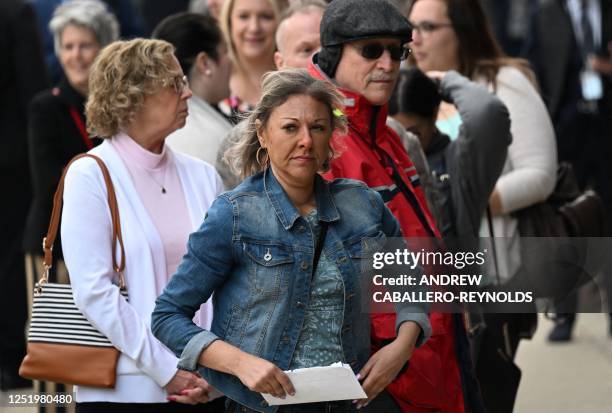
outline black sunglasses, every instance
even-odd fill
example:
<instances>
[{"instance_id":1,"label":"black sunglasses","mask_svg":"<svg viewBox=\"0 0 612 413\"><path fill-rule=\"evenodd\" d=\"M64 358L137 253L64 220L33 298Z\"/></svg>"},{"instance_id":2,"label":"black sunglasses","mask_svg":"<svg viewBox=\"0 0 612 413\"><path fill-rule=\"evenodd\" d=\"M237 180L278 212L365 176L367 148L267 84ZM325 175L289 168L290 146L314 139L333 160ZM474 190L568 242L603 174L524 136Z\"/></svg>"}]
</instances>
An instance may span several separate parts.
<instances>
[{"instance_id":1,"label":"black sunglasses","mask_svg":"<svg viewBox=\"0 0 612 413\"><path fill-rule=\"evenodd\" d=\"M390 55L391 59L397 61L405 60L410 54L411 50L402 46L394 45L389 45L385 46L379 43L368 43L364 45L360 46L354 45L360 52L361 56L369 60L374 60L379 58L384 54L384 50L388 50Z\"/></svg>"}]
</instances>

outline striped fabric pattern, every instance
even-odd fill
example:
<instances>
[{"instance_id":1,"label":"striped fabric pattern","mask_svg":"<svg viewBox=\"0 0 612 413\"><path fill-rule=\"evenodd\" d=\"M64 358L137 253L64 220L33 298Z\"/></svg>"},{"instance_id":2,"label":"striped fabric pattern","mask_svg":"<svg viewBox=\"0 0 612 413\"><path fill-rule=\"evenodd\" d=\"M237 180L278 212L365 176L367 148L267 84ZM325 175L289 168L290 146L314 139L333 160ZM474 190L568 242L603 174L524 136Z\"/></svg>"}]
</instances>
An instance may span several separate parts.
<instances>
[{"instance_id":1,"label":"striped fabric pattern","mask_svg":"<svg viewBox=\"0 0 612 413\"><path fill-rule=\"evenodd\" d=\"M44 283L40 294L34 293L32 315L28 336L28 342L38 342L81 345L100 347L114 347L104 335L94 328L78 309L74 302L71 284ZM121 290L121 294L128 300L127 290ZM35 290L39 287L37 282Z\"/></svg>"}]
</instances>

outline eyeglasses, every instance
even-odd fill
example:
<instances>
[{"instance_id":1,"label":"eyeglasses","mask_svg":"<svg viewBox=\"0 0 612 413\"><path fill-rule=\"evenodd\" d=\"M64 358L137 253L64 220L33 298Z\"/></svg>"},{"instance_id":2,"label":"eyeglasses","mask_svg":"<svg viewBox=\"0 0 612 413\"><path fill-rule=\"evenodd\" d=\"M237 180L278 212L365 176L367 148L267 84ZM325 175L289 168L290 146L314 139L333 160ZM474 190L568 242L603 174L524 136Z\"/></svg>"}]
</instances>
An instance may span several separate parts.
<instances>
[{"instance_id":1,"label":"eyeglasses","mask_svg":"<svg viewBox=\"0 0 612 413\"><path fill-rule=\"evenodd\" d=\"M353 46L358 49L362 57L369 60L374 60L380 58L383 54L385 50L389 51L390 56L392 60L398 61L405 60L408 56L410 54L411 50L402 46L394 45L388 45L386 46L379 43L372 42L361 46L355 45Z\"/></svg>"},{"instance_id":2,"label":"eyeglasses","mask_svg":"<svg viewBox=\"0 0 612 413\"><path fill-rule=\"evenodd\" d=\"M414 23L410 22L414 32L415 31L421 35L425 34L426 35L430 34L433 32L445 27L452 27L452 23L438 23L427 21L423 21L419 23Z\"/></svg>"},{"instance_id":3,"label":"eyeglasses","mask_svg":"<svg viewBox=\"0 0 612 413\"><path fill-rule=\"evenodd\" d=\"M175 91L179 96L182 95L185 90L185 89L189 88L189 83L186 75L179 75L175 76L171 79L172 85Z\"/></svg>"}]
</instances>

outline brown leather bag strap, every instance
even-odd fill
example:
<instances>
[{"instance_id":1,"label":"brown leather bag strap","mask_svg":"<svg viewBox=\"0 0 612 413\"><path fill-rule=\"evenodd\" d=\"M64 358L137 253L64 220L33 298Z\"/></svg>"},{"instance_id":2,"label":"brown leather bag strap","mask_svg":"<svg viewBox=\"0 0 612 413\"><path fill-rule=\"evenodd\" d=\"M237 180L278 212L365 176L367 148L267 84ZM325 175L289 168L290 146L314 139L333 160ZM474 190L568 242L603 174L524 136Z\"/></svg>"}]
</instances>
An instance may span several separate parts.
<instances>
[{"instance_id":1,"label":"brown leather bag strap","mask_svg":"<svg viewBox=\"0 0 612 413\"><path fill-rule=\"evenodd\" d=\"M47 235L43 240L43 247L44 255L43 264L45 268L44 279L46 274L52 265L52 250L57 234L63 203L64 181L68 170L72 163L79 159L86 157L94 159L100 168L106 185L108 197L108 205L111 213L112 227L112 240L113 248L118 244L120 251L120 260L118 265L114 248L112 252L113 268L119 276L119 282L120 288L125 288L125 282L123 272L125 268L125 254L121 231L120 219L115 191L109 172L105 164L99 157L88 153L84 153L76 156L68 163L63 172L54 196L54 203Z\"/></svg>"}]
</instances>

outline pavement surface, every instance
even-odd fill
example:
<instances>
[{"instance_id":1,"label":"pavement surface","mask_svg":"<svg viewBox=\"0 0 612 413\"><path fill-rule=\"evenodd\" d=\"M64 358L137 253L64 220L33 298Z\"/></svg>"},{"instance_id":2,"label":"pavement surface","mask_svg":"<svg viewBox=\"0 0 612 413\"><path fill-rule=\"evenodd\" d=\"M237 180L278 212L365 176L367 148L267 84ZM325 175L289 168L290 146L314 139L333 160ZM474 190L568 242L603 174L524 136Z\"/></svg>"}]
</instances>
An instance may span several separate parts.
<instances>
[{"instance_id":1,"label":"pavement surface","mask_svg":"<svg viewBox=\"0 0 612 413\"><path fill-rule=\"evenodd\" d=\"M521 341L516 361L523 373L514 413L603 413L612 412L612 339L608 333L608 314L579 314L577 318L572 342L563 344L551 344L545 340L552 327L552 322L540 317L538 329L532 341Z\"/></svg>"}]
</instances>

